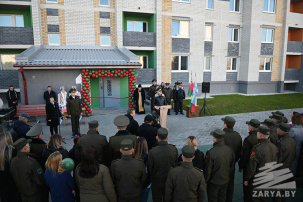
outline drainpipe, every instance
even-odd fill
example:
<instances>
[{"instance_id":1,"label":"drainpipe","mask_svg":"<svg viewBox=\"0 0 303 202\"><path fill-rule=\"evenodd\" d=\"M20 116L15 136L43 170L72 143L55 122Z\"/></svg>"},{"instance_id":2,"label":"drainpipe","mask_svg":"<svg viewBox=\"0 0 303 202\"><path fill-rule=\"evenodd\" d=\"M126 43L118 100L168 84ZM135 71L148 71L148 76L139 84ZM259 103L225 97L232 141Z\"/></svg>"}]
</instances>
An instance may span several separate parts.
<instances>
[{"instance_id":1,"label":"drainpipe","mask_svg":"<svg viewBox=\"0 0 303 202\"><path fill-rule=\"evenodd\" d=\"M25 102L26 105L28 105L27 89L26 80L24 74L23 68L21 65L20 70L22 75L24 88Z\"/></svg>"}]
</instances>

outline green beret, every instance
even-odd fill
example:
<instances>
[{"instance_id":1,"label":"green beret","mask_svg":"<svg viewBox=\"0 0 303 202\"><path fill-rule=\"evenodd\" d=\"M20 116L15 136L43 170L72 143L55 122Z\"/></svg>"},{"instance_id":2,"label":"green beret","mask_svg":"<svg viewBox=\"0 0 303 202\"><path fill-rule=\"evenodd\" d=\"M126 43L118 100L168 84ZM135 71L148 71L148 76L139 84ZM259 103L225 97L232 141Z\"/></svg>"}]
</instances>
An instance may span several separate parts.
<instances>
[{"instance_id":1,"label":"green beret","mask_svg":"<svg viewBox=\"0 0 303 202\"><path fill-rule=\"evenodd\" d=\"M282 120L282 116L276 113L272 113L274 114L271 116L269 116L269 118L273 118L277 120Z\"/></svg>"},{"instance_id":2,"label":"green beret","mask_svg":"<svg viewBox=\"0 0 303 202\"><path fill-rule=\"evenodd\" d=\"M182 150L182 155L186 158L193 158L194 154L195 154L195 150L193 146L191 146L187 145L183 147Z\"/></svg>"},{"instance_id":3,"label":"green beret","mask_svg":"<svg viewBox=\"0 0 303 202\"><path fill-rule=\"evenodd\" d=\"M268 125L266 126L271 126L275 125L274 121L270 119L265 119L264 122L260 122L263 124Z\"/></svg>"},{"instance_id":4,"label":"green beret","mask_svg":"<svg viewBox=\"0 0 303 202\"><path fill-rule=\"evenodd\" d=\"M121 149L124 151L128 151L132 149L133 149L133 141L130 139L125 139L121 141Z\"/></svg>"},{"instance_id":5,"label":"green beret","mask_svg":"<svg viewBox=\"0 0 303 202\"><path fill-rule=\"evenodd\" d=\"M260 126L258 129L258 133L259 132L264 135L269 135L270 131L270 129L264 126Z\"/></svg>"},{"instance_id":6,"label":"green beret","mask_svg":"<svg viewBox=\"0 0 303 202\"><path fill-rule=\"evenodd\" d=\"M128 117L127 117L124 115L121 115L117 116L114 120L114 124L119 127L121 127L128 126L130 122Z\"/></svg>"},{"instance_id":7,"label":"green beret","mask_svg":"<svg viewBox=\"0 0 303 202\"><path fill-rule=\"evenodd\" d=\"M212 136L218 139L220 139L224 137L225 133L223 130L219 129L216 129L210 133Z\"/></svg>"},{"instance_id":8,"label":"green beret","mask_svg":"<svg viewBox=\"0 0 303 202\"><path fill-rule=\"evenodd\" d=\"M32 127L31 128L26 134L27 137L35 137L41 134L42 130L42 125L39 123L37 123Z\"/></svg>"},{"instance_id":9,"label":"green beret","mask_svg":"<svg viewBox=\"0 0 303 202\"><path fill-rule=\"evenodd\" d=\"M233 117L227 116L226 117L221 119L223 122L224 120L224 123L228 126L233 127L234 126L236 121Z\"/></svg>"},{"instance_id":10,"label":"green beret","mask_svg":"<svg viewBox=\"0 0 303 202\"><path fill-rule=\"evenodd\" d=\"M280 123L278 126L278 128L285 132L289 132L291 128L289 124L285 123Z\"/></svg>"},{"instance_id":11,"label":"green beret","mask_svg":"<svg viewBox=\"0 0 303 202\"><path fill-rule=\"evenodd\" d=\"M250 125L255 128L258 128L259 127L261 123L257 120L255 119L251 119L250 121L246 121L246 124Z\"/></svg>"},{"instance_id":12,"label":"green beret","mask_svg":"<svg viewBox=\"0 0 303 202\"><path fill-rule=\"evenodd\" d=\"M21 138L19 139L15 142L13 144L14 148L18 151L19 151L24 148L24 147L26 144L31 142L33 140L29 139Z\"/></svg>"},{"instance_id":13,"label":"green beret","mask_svg":"<svg viewBox=\"0 0 303 202\"><path fill-rule=\"evenodd\" d=\"M89 128L93 128L93 129L98 127L99 125L99 124L97 120L92 120L94 121L90 121L89 124L88 122Z\"/></svg>"},{"instance_id":14,"label":"green beret","mask_svg":"<svg viewBox=\"0 0 303 202\"><path fill-rule=\"evenodd\" d=\"M73 88L72 87L69 91L69 93L73 93L77 91Z\"/></svg>"},{"instance_id":15,"label":"green beret","mask_svg":"<svg viewBox=\"0 0 303 202\"><path fill-rule=\"evenodd\" d=\"M168 130L165 128L161 128L163 127L159 128L157 132L157 136L162 140L165 140L167 138L168 134Z\"/></svg>"},{"instance_id":16,"label":"green beret","mask_svg":"<svg viewBox=\"0 0 303 202\"><path fill-rule=\"evenodd\" d=\"M280 115L280 116L284 116L284 113L280 111L275 111L277 112L272 112L273 115L274 113Z\"/></svg>"}]
</instances>

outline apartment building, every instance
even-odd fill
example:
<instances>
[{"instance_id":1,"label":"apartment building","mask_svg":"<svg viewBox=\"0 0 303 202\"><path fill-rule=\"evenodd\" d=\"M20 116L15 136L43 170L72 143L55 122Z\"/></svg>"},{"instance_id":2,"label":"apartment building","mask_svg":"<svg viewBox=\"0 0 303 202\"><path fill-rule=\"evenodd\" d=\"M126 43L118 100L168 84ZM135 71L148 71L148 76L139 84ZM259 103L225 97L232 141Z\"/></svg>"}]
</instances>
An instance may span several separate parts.
<instances>
[{"instance_id":1,"label":"apartment building","mask_svg":"<svg viewBox=\"0 0 303 202\"><path fill-rule=\"evenodd\" d=\"M303 38L303 0L256 0L252 1L238 0L152 0L148 1L138 0L35 0L9 1L0 1L0 51L2 64L7 56L19 53L30 45L43 46L93 46L126 48L139 57L141 68L135 70L137 82L148 88L152 79L156 78L159 82L166 82L173 83L178 80L182 81L186 90L190 80L195 77L200 87L203 81L211 83L211 93L216 94L239 93L250 94L273 93L279 93L287 90L303 92L303 72L302 68ZM7 16L11 16L12 22L8 25L4 22ZM20 87L22 93L23 80L19 73ZM1 36L8 29L10 34ZM81 74L79 69L74 75ZM23 27L20 19L23 15Z\"/></svg>"}]
</instances>

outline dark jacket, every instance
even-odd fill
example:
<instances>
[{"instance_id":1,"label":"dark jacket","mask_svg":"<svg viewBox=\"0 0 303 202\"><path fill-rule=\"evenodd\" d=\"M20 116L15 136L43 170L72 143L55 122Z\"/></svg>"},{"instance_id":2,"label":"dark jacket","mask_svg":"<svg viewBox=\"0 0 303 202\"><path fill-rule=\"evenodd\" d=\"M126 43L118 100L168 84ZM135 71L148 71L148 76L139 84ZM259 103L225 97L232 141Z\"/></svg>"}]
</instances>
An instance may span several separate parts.
<instances>
[{"instance_id":1,"label":"dark jacket","mask_svg":"<svg viewBox=\"0 0 303 202\"><path fill-rule=\"evenodd\" d=\"M170 88L164 88L163 91L163 93L165 96L167 103L170 103L171 101L172 98L173 100L173 90Z\"/></svg>"},{"instance_id":2,"label":"dark jacket","mask_svg":"<svg viewBox=\"0 0 303 202\"><path fill-rule=\"evenodd\" d=\"M63 202L61 201L68 202L74 202L75 198L73 192L75 189L75 185L73 177L72 177L70 172L66 170L62 173L51 173L53 172L47 169L44 176L47 185L50 189L51 197L52 202Z\"/></svg>"},{"instance_id":3,"label":"dark jacket","mask_svg":"<svg viewBox=\"0 0 303 202\"><path fill-rule=\"evenodd\" d=\"M248 163L247 170L243 177L244 181L248 181L258 172L261 167L265 166L266 163L277 162L278 153L278 149L276 147L273 143L271 143L269 139L259 139L258 141L259 143L253 147Z\"/></svg>"},{"instance_id":4,"label":"dark jacket","mask_svg":"<svg viewBox=\"0 0 303 202\"><path fill-rule=\"evenodd\" d=\"M205 180L203 175L203 171L198 169L194 168L192 162L182 162L181 166L173 169L169 172L168 177L166 182L165 193L165 202L179 202L183 201L192 202L203 202L206 197L206 187Z\"/></svg>"},{"instance_id":5,"label":"dark jacket","mask_svg":"<svg viewBox=\"0 0 303 202\"><path fill-rule=\"evenodd\" d=\"M54 102L54 104L51 104L49 101L46 105L46 115L47 125L50 126L55 126L59 125L59 117L61 117L61 112L60 114L59 106L57 102ZM50 122L48 121L51 120Z\"/></svg>"},{"instance_id":6,"label":"dark jacket","mask_svg":"<svg viewBox=\"0 0 303 202\"><path fill-rule=\"evenodd\" d=\"M278 140L279 140L279 138L277 132L277 128L272 127L271 129L270 127L270 133L269 138L272 143L276 145Z\"/></svg>"},{"instance_id":7,"label":"dark jacket","mask_svg":"<svg viewBox=\"0 0 303 202\"><path fill-rule=\"evenodd\" d=\"M36 155L32 157L40 164L40 165L43 169L44 171L45 169L45 162L46 162L44 157L42 156L43 152L46 147L46 143L42 140L37 138L31 138L32 142L29 143L30 147L30 153L32 153Z\"/></svg>"},{"instance_id":8,"label":"dark jacket","mask_svg":"<svg viewBox=\"0 0 303 202\"><path fill-rule=\"evenodd\" d=\"M30 130L30 126L26 123L22 121L18 120L19 121L15 121L13 126L13 130L16 132L18 137L17 136L16 140L20 138L27 138L28 140L28 137L26 137L26 133Z\"/></svg>"},{"instance_id":9,"label":"dark jacket","mask_svg":"<svg viewBox=\"0 0 303 202\"><path fill-rule=\"evenodd\" d=\"M144 123L139 127L137 135L140 137L144 137L146 139L148 146L148 150L150 150L154 147L155 147L157 143L157 139L156 139L158 128L154 127L147 123Z\"/></svg>"},{"instance_id":10,"label":"dark jacket","mask_svg":"<svg viewBox=\"0 0 303 202\"><path fill-rule=\"evenodd\" d=\"M108 155L109 161L109 165L114 160L121 158L120 147L121 149L121 141L125 139L130 139L135 143L137 139L137 138L135 135L131 134L126 130L119 130L115 135L109 138Z\"/></svg>"},{"instance_id":11,"label":"dark jacket","mask_svg":"<svg viewBox=\"0 0 303 202\"><path fill-rule=\"evenodd\" d=\"M278 157L278 163L283 163L283 167L281 168L291 168L292 164L296 157L296 144L294 140L290 137L288 133L285 134L280 136L279 135L280 139L277 141Z\"/></svg>"},{"instance_id":12,"label":"dark jacket","mask_svg":"<svg viewBox=\"0 0 303 202\"><path fill-rule=\"evenodd\" d=\"M131 201L134 200L141 199L141 195L143 191L143 185L147 177L147 175L145 171L145 167L144 162L140 160L134 159L132 155L122 155L120 159L113 161L110 168L111 175L116 188L116 190L118 201L123 200L127 200Z\"/></svg>"},{"instance_id":13,"label":"dark jacket","mask_svg":"<svg viewBox=\"0 0 303 202\"><path fill-rule=\"evenodd\" d=\"M56 99L56 93L55 92L51 90L50 93L47 91L44 92L44 97L43 95L45 102L46 100L46 103L50 102L50 97L54 97L55 101Z\"/></svg>"},{"instance_id":14,"label":"dark jacket","mask_svg":"<svg viewBox=\"0 0 303 202\"><path fill-rule=\"evenodd\" d=\"M251 131L250 133L249 131L249 136L245 138L243 144L242 148L242 152L241 157L238 164L239 165L239 169L243 169L243 172L245 172L247 167L251 152L253 147L258 144L257 133L257 131Z\"/></svg>"},{"instance_id":15,"label":"dark jacket","mask_svg":"<svg viewBox=\"0 0 303 202\"><path fill-rule=\"evenodd\" d=\"M77 96L75 96L75 100L72 96L69 96L68 100L67 98L67 105L66 103L67 110L67 114L73 116L80 116L80 115L82 111L81 101L79 97Z\"/></svg>"},{"instance_id":16,"label":"dark jacket","mask_svg":"<svg viewBox=\"0 0 303 202\"><path fill-rule=\"evenodd\" d=\"M10 170L13 177L20 193L21 193L22 197L33 198L32 202L33 201L37 201L37 198L39 201L43 201L43 193L41 192L45 187L44 173L41 167L37 161L34 158L30 157L34 154L28 153L18 152L17 156L12 159L11 166Z\"/></svg>"},{"instance_id":17,"label":"dark jacket","mask_svg":"<svg viewBox=\"0 0 303 202\"><path fill-rule=\"evenodd\" d=\"M237 163L241 156L242 143L242 139L240 135L240 134L232 129L228 128L224 128L223 131L225 132L224 141L227 146L232 147L230 148L234 151L235 157L235 163L236 161Z\"/></svg>"},{"instance_id":18,"label":"dark jacket","mask_svg":"<svg viewBox=\"0 0 303 202\"><path fill-rule=\"evenodd\" d=\"M160 141L157 146L149 151L149 155L147 165L148 173L150 177L152 184L153 182L160 183L165 183L169 172L172 168L176 167L176 166L178 162L178 153L177 148L173 145L167 143L169 142L165 141Z\"/></svg>"},{"instance_id":19,"label":"dark jacket","mask_svg":"<svg viewBox=\"0 0 303 202\"><path fill-rule=\"evenodd\" d=\"M129 125L128 125L126 130L130 132L131 134L136 135L137 135L137 132L139 128L139 125L137 121L135 120L134 119L131 115L127 114L124 116L128 117L129 121L130 121Z\"/></svg>"},{"instance_id":20,"label":"dark jacket","mask_svg":"<svg viewBox=\"0 0 303 202\"><path fill-rule=\"evenodd\" d=\"M14 90L12 91L8 90L6 94L6 98L8 102L9 106L10 105L14 102L16 102L16 104L18 104L19 98L18 93Z\"/></svg>"},{"instance_id":21,"label":"dark jacket","mask_svg":"<svg viewBox=\"0 0 303 202\"><path fill-rule=\"evenodd\" d=\"M99 163L102 164L106 165L107 163L107 151L108 143L106 138L104 135L100 135L98 131L94 130L89 130L87 134L83 136L79 139L75 148L75 160L78 165L81 161L81 156L83 148L87 146L92 145L96 147L99 158Z\"/></svg>"},{"instance_id":22,"label":"dark jacket","mask_svg":"<svg viewBox=\"0 0 303 202\"><path fill-rule=\"evenodd\" d=\"M152 85L149 87L149 96L151 99L154 95L155 89L156 91L156 86Z\"/></svg>"},{"instance_id":23,"label":"dark jacket","mask_svg":"<svg viewBox=\"0 0 303 202\"><path fill-rule=\"evenodd\" d=\"M164 95L160 96L155 97L154 102L154 106L160 106L167 105L166 99Z\"/></svg>"},{"instance_id":24,"label":"dark jacket","mask_svg":"<svg viewBox=\"0 0 303 202\"><path fill-rule=\"evenodd\" d=\"M207 152L205 158L205 165L204 174L206 183L211 183L217 185L223 185L228 183L230 179L231 175L234 171L235 167L235 160L234 153L230 147L225 145L224 140L219 140L221 141L216 142L213 144L213 148L208 151Z\"/></svg>"},{"instance_id":25,"label":"dark jacket","mask_svg":"<svg viewBox=\"0 0 303 202\"><path fill-rule=\"evenodd\" d=\"M43 152L42 155L45 161L46 163L46 161L51 154L56 151L59 151L62 156L62 159L69 158L69 154L67 150L63 148L62 147L58 149L52 148L48 148L46 147Z\"/></svg>"},{"instance_id":26,"label":"dark jacket","mask_svg":"<svg viewBox=\"0 0 303 202\"><path fill-rule=\"evenodd\" d=\"M76 182L80 190L80 200L84 202L116 202L117 200L114 185L111 178L109 170L106 166L100 164L99 166L99 170L98 174L91 178L83 178L79 175L79 171L81 164L76 168L76 170L75 174Z\"/></svg>"},{"instance_id":27,"label":"dark jacket","mask_svg":"<svg viewBox=\"0 0 303 202\"><path fill-rule=\"evenodd\" d=\"M193 167L197 168L201 170L204 170L204 153L198 149L195 152L195 157L192 161L193 165ZM179 157L178 161L180 162L184 161L182 159L182 152L179 156Z\"/></svg>"},{"instance_id":28,"label":"dark jacket","mask_svg":"<svg viewBox=\"0 0 303 202\"><path fill-rule=\"evenodd\" d=\"M178 88L180 89L176 89L174 95L174 100L178 102L182 102L183 100L184 98L185 100L185 90L184 92L183 88Z\"/></svg>"}]
</instances>

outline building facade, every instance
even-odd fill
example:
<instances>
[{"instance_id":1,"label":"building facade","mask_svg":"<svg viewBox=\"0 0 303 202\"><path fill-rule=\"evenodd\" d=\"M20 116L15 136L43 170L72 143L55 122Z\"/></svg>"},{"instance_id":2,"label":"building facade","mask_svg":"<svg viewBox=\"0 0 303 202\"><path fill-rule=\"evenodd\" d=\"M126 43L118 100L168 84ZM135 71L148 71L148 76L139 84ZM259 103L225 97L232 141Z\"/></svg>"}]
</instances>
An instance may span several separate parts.
<instances>
[{"instance_id":1,"label":"building facade","mask_svg":"<svg viewBox=\"0 0 303 202\"><path fill-rule=\"evenodd\" d=\"M16 21L7 27L5 23L0 26L0 33L12 33L0 37L0 52L2 61L3 55L19 53L30 45L65 45L114 46L127 48L135 54L139 56L142 67L137 73L137 84L141 83L145 87L149 86L153 78L157 79L158 83L163 82L173 83L180 79L187 90L191 77L196 77L197 83L211 82L211 94L242 93L248 94L277 93L287 90L303 92L303 72L302 68L303 38L303 0L256 0L252 1L238 0L152 0L148 1L136 0L28 0L11 1L5 0L1 2L0 16L9 16ZM20 25L20 16L22 14L24 23Z\"/></svg>"}]
</instances>

